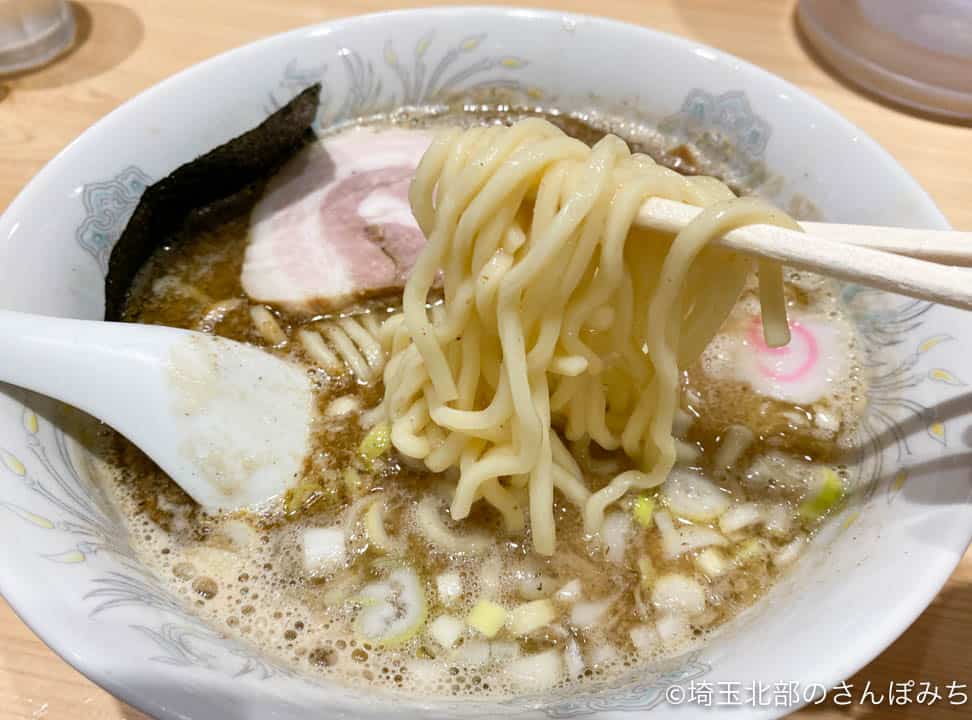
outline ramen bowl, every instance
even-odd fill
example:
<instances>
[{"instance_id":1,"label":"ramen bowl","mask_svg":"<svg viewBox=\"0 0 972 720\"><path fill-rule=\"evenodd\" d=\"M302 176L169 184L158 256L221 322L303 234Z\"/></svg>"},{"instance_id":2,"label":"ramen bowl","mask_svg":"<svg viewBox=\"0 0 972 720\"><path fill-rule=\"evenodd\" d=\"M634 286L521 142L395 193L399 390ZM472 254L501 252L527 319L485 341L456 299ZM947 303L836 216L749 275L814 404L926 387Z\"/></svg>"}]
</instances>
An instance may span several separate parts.
<instances>
[{"instance_id":1,"label":"ramen bowl","mask_svg":"<svg viewBox=\"0 0 972 720\"><path fill-rule=\"evenodd\" d=\"M865 456L856 471L858 491L792 571L757 605L705 644L658 667L636 669L614 684L500 700L389 697L303 676L201 622L142 565L130 547L127 528L89 479L90 458L73 436L87 420L51 401L6 386L0 390L0 515L0 590L26 623L63 658L116 696L158 718L369 718L580 717L711 716L703 690L734 689L721 699L735 717L776 717L812 700L874 658L926 608L960 559L972 535L972 484L969 479L971 395L966 391L972 315L847 285L842 294L872 355L871 403L860 434ZM252 127L310 83L324 84L317 126L398 108L497 91L511 102L617 117L657 127L673 144L691 143L717 158L726 179L756 190L798 217L847 222L938 228L948 225L924 191L886 152L857 128L805 93L769 73L706 46L634 26L585 16L514 9L450 8L363 16L305 28L249 45L193 67L138 96L88 130L39 173L0 219L0 307L68 317L101 318L107 257L145 187L182 164Z\"/></svg>"}]
</instances>

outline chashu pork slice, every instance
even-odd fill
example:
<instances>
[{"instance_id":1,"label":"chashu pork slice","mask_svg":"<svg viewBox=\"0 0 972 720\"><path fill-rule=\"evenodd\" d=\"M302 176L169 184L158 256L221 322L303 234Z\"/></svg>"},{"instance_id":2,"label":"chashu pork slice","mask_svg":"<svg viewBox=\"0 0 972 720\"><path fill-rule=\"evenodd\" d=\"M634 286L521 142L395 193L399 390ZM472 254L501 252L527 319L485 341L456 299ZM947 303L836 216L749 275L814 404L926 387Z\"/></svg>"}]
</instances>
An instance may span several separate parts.
<instances>
[{"instance_id":1,"label":"chashu pork slice","mask_svg":"<svg viewBox=\"0 0 972 720\"><path fill-rule=\"evenodd\" d=\"M314 314L338 309L351 300L403 287L425 240L411 212L407 193L417 165L432 139L432 134L411 129L357 127L311 145L282 168L252 211L247 248L241 273L242 288L251 299L299 314Z\"/></svg>"}]
</instances>

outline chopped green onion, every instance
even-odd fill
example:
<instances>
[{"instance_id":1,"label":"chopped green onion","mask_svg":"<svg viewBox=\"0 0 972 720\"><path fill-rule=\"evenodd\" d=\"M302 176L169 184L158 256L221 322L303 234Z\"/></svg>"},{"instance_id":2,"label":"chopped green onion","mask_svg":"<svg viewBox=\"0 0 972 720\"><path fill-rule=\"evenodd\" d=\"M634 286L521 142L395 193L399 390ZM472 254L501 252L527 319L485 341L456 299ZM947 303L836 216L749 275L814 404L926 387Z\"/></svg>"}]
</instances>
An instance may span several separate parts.
<instances>
[{"instance_id":1,"label":"chopped green onion","mask_svg":"<svg viewBox=\"0 0 972 720\"><path fill-rule=\"evenodd\" d=\"M355 499L363 495L367 492L368 486L357 470L352 466L348 466L345 470L343 477L345 489L348 497L351 499Z\"/></svg>"},{"instance_id":2,"label":"chopped green onion","mask_svg":"<svg viewBox=\"0 0 972 720\"><path fill-rule=\"evenodd\" d=\"M761 538L749 538L741 543L734 554L734 561L739 565L744 565L765 558L769 553L768 543Z\"/></svg>"},{"instance_id":3,"label":"chopped green onion","mask_svg":"<svg viewBox=\"0 0 972 720\"><path fill-rule=\"evenodd\" d=\"M466 620L468 625L488 638L494 637L506 622L507 612L502 606L492 601L483 599L478 602L469 613Z\"/></svg>"},{"instance_id":4,"label":"chopped green onion","mask_svg":"<svg viewBox=\"0 0 972 720\"><path fill-rule=\"evenodd\" d=\"M378 423L371 428L362 441L358 448L358 452L362 459L369 463L371 463L389 449L391 444L390 436L390 427L388 423L383 421Z\"/></svg>"},{"instance_id":5,"label":"chopped green onion","mask_svg":"<svg viewBox=\"0 0 972 720\"><path fill-rule=\"evenodd\" d=\"M814 496L803 501L800 506L799 513L802 519L807 522L811 522L817 520L834 508L844 497L843 485L839 476L831 468L823 468L821 471L822 481L819 489Z\"/></svg>"},{"instance_id":6,"label":"chopped green onion","mask_svg":"<svg viewBox=\"0 0 972 720\"><path fill-rule=\"evenodd\" d=\"M323 494L323 487L315 480L305 480L296 486L288 490L284 497L284 510L287 515L293 515L314 504Z\"/></svg>"},{"instance_id":7,"label":"chopped green onion","mask_svg":"<svg viewBox=\"0 0 972 720\"><path fill-rule=\"evenodd\" d=\"M644 528L650 528L653 523L653 514L655 509L656 501L654 497L642 495L636 498L632 511L634 519Z\"/></svg>"},{"instance_id":8,"label":"chopped green onion","mask_svg":"<svg viewBox=\"0 0 972 720\"><path fill-rule=\"evenodd\" d=\"M393 647L403 644L416 635L425 623L427 606L423 585L415 571L407 567L399 567L388 574L387 579L370 584L361 590L358 599L362 606L355 623L355 630L364 640L387 647Z\"/></svg>"},{"instance_id":9,"label":"chopped green onion","mask_svg":"<svg viewBox=\"0 0 972 720\"><path fill-rule=\"evenodd\" d=\"M365 529L369 542L374 549L383 553L401 553L404 549L401 542L392 539L388 534L384 525L385 502L384 498L379 496L371 505L365 515Z\"/></svg>"},{"instance_id":10,"label":"chopped green onion","mask_svg":"<svg viewBox=\"0 0 972 720\"><path fill-rule=\"evenodd\" d=\"M656 572L651 557L645 556L638 559L638 568L642 587L649 589L655 578Z\"/></svg>"}]
</instances>

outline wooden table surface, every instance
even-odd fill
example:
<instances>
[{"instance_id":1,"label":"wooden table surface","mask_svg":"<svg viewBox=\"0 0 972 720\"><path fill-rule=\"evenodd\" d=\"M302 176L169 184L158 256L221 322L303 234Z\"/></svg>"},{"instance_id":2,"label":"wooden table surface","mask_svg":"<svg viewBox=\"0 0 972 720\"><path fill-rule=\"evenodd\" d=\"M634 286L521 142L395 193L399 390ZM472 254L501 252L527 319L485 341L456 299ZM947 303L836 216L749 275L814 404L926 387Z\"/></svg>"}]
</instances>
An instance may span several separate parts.
<instances>
[{"instance_id":1,"label":"wooden table surface","mask_svg":"<svg viewBox=\"0 0 972 720\"><path fill-rule=\"evenodd\" d=\"M34 73L0 79L0 211L45 163L86 128L127 99L173 73L223 51L273 33L332 18L385 9L446 3L386 0L119 0L72 3L79 22L79 44L67 57ZM883 104L842 84L810 57L795 31L793 0L524 0L523 4L599 14L668 31L715 46L764 67L809 91L875 137L925 186L956 228L972 230L972 129L914 116ZM0 603L0 719L135 720L146 716L112 698L57 657L23 625L5 604ZM860 689L866 681L886 689L889 681L929 681L942 687L950 681L972 683L972 552L967 556L933 604L896 643L849 681ZM892 714L888 706L839 706L831 703L796 713L801 719L882 718ZM972 717L972 703L957 708L942 701L930 707L896 706L895 717L928 719Z\"/></svg>"}]
</instances>

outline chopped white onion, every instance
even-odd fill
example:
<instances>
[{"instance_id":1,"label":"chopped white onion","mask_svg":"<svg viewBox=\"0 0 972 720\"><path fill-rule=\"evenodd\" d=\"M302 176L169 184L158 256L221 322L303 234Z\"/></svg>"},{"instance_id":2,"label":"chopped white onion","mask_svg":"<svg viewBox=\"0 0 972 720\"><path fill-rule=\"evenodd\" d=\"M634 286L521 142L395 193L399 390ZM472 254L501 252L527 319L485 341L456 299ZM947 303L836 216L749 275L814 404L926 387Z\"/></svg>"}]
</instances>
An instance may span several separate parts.
<instances>
[{"instance_id":1,"label":"chopped white onion","mask_svg":"<svg viewBox=\"0 0 972 720\"><path fill-rule=\"evenodd\" d=\"M793 429L799 429L805 427L809 421L806 415L795 411L790 410L788 411L784 411L780 413L781 416L787 419L789 426Z\"/></svg>"},{"instance_id":2,"label":"chopped white onion","mask_svg":"<svg viewBox=\"0 0 972 720\"><path fill-rule=\"evenodd\" d=\"M712 579L720 576L732 568L732 564L720 550L714 547L708 547L701 551L695 559L695 564L702 573Z\"/></svg>"},{"instance_id":3,"label":"chopped white onion","mask_svg":"<svg viewBox=\"0 0 972 720\"><path fill-rule=\"evenodd\" d=\"M480 666L490 661L499 662L506 662L518 658L522 652L519 643L511 641L487 641L479 639L472 639L466 638L461 646L457 647L451 655L452 659L459 664L469 666Z\"/></svg>"},{"instance_id":4,"label":"chopped white onion","mask_svg":"<svg viewBox=\"0 0 972 720\"><path fill-rule=\"evenodd\" d=\"M491 641L489 645L490 661L504 661L514 659L520 656L521 649L519 643L511 641Z\"/></svg>"},{"instance_id":5,"label":"chopped white onion","mask_svg":"<svg viewBox=\"0 0 972 720\"><path fill-rule=\"evenodd\" d=\"M788 536L792 530L793 516L788 506L782 503L767 505L763 510L764 518L764 527L770 533L776 536Z\"/></svg>"},{"instance_id":6,"label":"chopped white onion","mask_svg":"<svg viewBox=\"0 0 972 720\"><path fill-rule=\"evenodd\" d=\"M606 548L606 557L609 562L616 563L623 563L627 542L632 529L631 520L629 514L624 512L610 512L605 517L599 535Z\"/></svg>"},{"instance_id":7,"label":"chopped white onion","mask_svg":"<svg viewBox=\"0 0 972 720\"><path fill-rule=\"evenodd\" d=\"M698 525L683 525L676 528L668 512L658 510L655 514L655 524L660 533L665 557L670 560L674 559L685 553L704 547L717 545L722 546L728 544L727 539L718 532L711 528Z\"/></svg>"},{"instance_id":8,"label":"chopped white onion","mask_svg":"<svg viewBox=\"0 0 972 720\"><path fill-rule=\"evenodd\" d=\"M617 649L611 644L598 644L593 647L589 653L589 659L592 666L601 666L608 665L614 662L618 659L619 653Z\"/></svg>"},{"instance_id":9,"label":"chopped white onion","mask_svg":"<svg viewBox=\"0 0 972 720\"><path fill-rule=\"evenodd\" d=\"M557 618L557 610L550 599L540 599L519 605L511 611L509 621L510 632L515 635L520 636L527 635L545 626Z\"/></svg>"},{"instance_id":10,"label":"chopped white onion","mask_svg":"<svg viewBox=\"0 0 972 720\"><path fill-rule=\"evenodd\" d=\"M441 574L436 577L436 587L441 604L448 606L452 604L462 596L462 583L460 575L455 572L447 572Z\"/></svg>"},{"instance_id":11,"label":"chopped white onion","mask_svg":"<svg viewBox=\"0 0 972 720\"><path fill-rule=\"evenodd\" d=\"M509 679L519 690L527 692L539 692L548 689L560 681L564 669L561 653L555 650L549 650L541 653L524 656L509 663L506 667L506 672Z\"/></svg>"},{"instance_id":12,"label":"chopped white onion","mask_svg":"<svg viewBox=\"0 0 972 720\"><path fill-rule=\"evenodd\" d=\"M361 413L358 418L358 422L362 429L368 430L386 418L386 409L384 404L380 404L375 407Z\"/></svg>"},{"instance_id":13,"label":"chopped white onion","mask_svg":"<svg viewBox=\"0 0 972 720\"><path fill-rule=\"evenodd\" d=\"M709 527L697 525L684 525L678 529L680 537L680 543L681 553L692 551L701 548L712 546L722 546L728 544L728 540L717 531Z\"/></svg>"},{"instance_id":14,"label":"chopped white onion","mask_svg":"<svg viewBox=\"0 0 972 720\"><path fill-rule=\"evenodd\" d=\"M479 582L479 587L480 595L486 598L491 598L496 596L499 591L502 580L503 572L503 566L502 561L499 556L493 555L483 561L480 567Z\"/></svg>"},{"instance_id":15,"label":"chopped white onion","mask_svg":"<svg viewBox=\"0 0 972 720\"><path fill-rule=\"evenodd\" d=\"M776 552L773 557L773 563L778 567L785 567L793 563L800 555L803 551L806 544L806 538L802 535L798 535L792 541L785 545Z\"/></svg>"},{"instance_id":16,"label":"chopped white onion","mask_svg":"<svg viewBox=\"0 0 972 720\"><path fill-rule=\"evenodd\" d=\"M458 664L469 666L477 666L482 665L489 661L490 657L490 650L488 641L475 639L471 640L467 638L462 645L457 648L452 656Z\"/></svg>"},{"instance_id":17,"label":"chopped white onion","mask_svg":"<svg viewBox=\"0 0 972 720\"><path fill-rule=\"evenodd\" d=\"M572 606L570 614L570 624L578 629L585 630L595 626L602 618L614 602L615 598L611 597L600 601L582 602L577 602Z\"/></svg>"},{"instance_id":18,"label":"chopped white onion","mask_svg":"<svg viewBox=\"0 0 972 720\"><path fill-rule=\"evenodd\" d=\"M325 575L340 569L346 561L345 535L343 529L339 526L324 528L309 528L304 530L301 537L303 566L306 572L311 575Z\"/></svg>"},{"instance_id":19,"label":"chopped white onion","mask_svg":"<svg viewBox=\"0 0 972 720\"><path fill-rule=\"evenodd\" d=\"M586 665L579 646L574 638L569 638L566 644L564 652L564 661L566 668L567 675L572 679L576 678L584 672Z\"/></svg>"},{"instance_id":20,"label":"chopped white onion","mask_svg":"<svg viewBox=\"0 0 972 720\"><path fill-rule=\"evenodd\" d=\"M667 645L675 645L691 637L691 627L685 615L673 613L664 613L658 617L655 624L655 628L662 642Z\"/></svg>"},{"instance_id":21,"label":"chopped white onion","mask_svg":"<svg viewBox=\"0 0 972 720\"><path fill-rule=\"evenodd\" d=\"M655 511L654 518L655 524L661 537L662 546L666 556L671 557L676 557L681 554L680 545L680 535L672 520L670 515L665 510Z\"/></svg>"},{"instance_id":22,"label":"chopped white onion","mask_svg":"<svg viewBox=\"0 0 972 720\"><path fill-rule=\"evenodd\" d=\"M563 585L555 594L555 599L564 603L572 603L577 601L582 596L582 585L580 579L574 579Z\"/></svg>"},{"instance_id":23,"label":"chopped white onion","mask_svg":"<svg viewBox=\"0 0 972 720\"><path fill-rule=\"evenodd\" d=\"M650 625L636 625L629 632L629 636L633 645L639 652L646 653L656 648L660 641L660 637L658 631Z\"/></svg>"},{"instance_id":24,"label":"chopped white onion","mask_svg":"<svg viewBox=\"0 0 972 720\"><path fill-rule=\"evenodd\" d=\"M726 470L733 467L751 446L754 440L754 434L748 427L738 424L731 424L723 431L719 446L714 455L713 466L719 470Z\"/></svg>"},{"instance_id":25,"label":"chopped white onion","mask_svg":"<svg viewBox=\"0 0 972 720\"><path fill-rule=\"evenodd\" d=\"M325 415L329 417L338 417L346 415L359 409L360 405L360 401L354 395L345 395L334 399L330 402L325 410Z\"/></svg>"},{"instance_id":26,"label":"chopped white onion","mask_svg":"<svg viewBox=\"0 0 972 720\"><path fill-rule=\"evenodd\" d=\"M700 583L688 576L678 573L668 573L658 577L652 588L652 604L660 610L696 614L704 611L706 602L704 589Z\"/></svg>"},{"instance_id":27,"label":"chopped white onion","mask_svg":"<svg viewBox=\"0 0 972 720\"><path fill-rule=\"evenodd\" d=\"M696 522L711 522L728 509L731 497L712 482L698 473L690 470L674 468L661 488L661 496L671 511L677 515Z\"/></svg>"},{"instance_id":28,"label":"chopped white onion","mask_svg":"<svg viewBox=\"0 0 972 720\"><path fill-rule=\"evenodd\" d=\"M840 420L833 415L820 409L814 409L814 423L817 427L830 433L836 433L840 428Z\"/></svg>"},{"instance_id":29,"label":"chopped white onion","mask_svg":"<svg viewBox=\"0 0 972 720\"><path fill-rule=\"evenodd\" d=\"M762 509L757 503L747 502L734 505L727 510L719 519L719 527L725 533L732 533L752 525L762 522L764 518Z\"/></svg>"},{"instance_id":30,"label":"chopped white onion","mask_svg":"<svg viewBox=\"0 0 972 720\"><path fill-rule=\"evenodd\" d=\"M429 624L429 634L437 643L446 648L450 648L454 646L463 632L465 626L461 619L449 615L441 615Z\"/></svg>"},{"instance_id":31,"label":"chopped white onion","mask_svg":"<svg viewBox=\"0 0 972 720\"><path fill-rule=\"evenodd\" d=\"M797 457L777 451L772 451L755 459L743 475L743 483L755 489L764 489L772 481L776 487L793 492L803 492L807 490L808 480L816 476L813 470L813 465Z\"/></svg>"},{"instance_id":32,"label":"chopped white onion","mask_svg":"<svg viewBox=\"0 0 972 720\"><path fill-rule=\"evenodd\" d=\"M519 568L514 572L518 594L525 599L534 600L549 597L553 591L555 581L550 576L546 575L534 565L530 564Z\"/></svg>"},{"instance_id":33,"label":"chopped white onion","mask_svg":"<svg viewBox=\"0 0 972 720\"><path fill-rule=\"evenodd\" d=\"M239 549L244 549L256 543L258 539L258 534L249 524L244 521L236 519L231 519L219 526L218 533L231 542L233 546Z\"/></svg>"}]
</instances>

